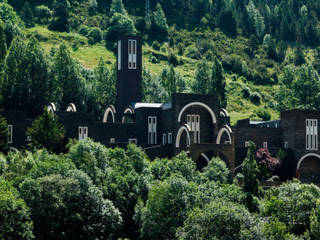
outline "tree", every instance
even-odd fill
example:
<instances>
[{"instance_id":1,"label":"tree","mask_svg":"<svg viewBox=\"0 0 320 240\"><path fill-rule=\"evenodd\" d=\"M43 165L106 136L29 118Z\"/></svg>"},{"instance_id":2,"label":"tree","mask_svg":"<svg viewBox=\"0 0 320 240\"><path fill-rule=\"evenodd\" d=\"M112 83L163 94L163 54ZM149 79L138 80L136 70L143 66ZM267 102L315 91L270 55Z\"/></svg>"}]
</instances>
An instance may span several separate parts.
<instances>
[{"instance_id":1,"label":"tree","mask_svg":"<svg viewBox=\"0 0 320 240\"><path fill-rule=\"evenodd\" d=\"M164 13L160 4L161 3L157 3L155 13L154 11L152 21L151 28L153 37L154 36L158 36L160 35L163 40L165 40L168 34L168 26L166 17Z\"/></svg>"},{"instance_id":2,"label":"tree","mask_svg":"<svg viewBox=\"0 0 320 240\"><path fill-rule=\"evenodd\" d=\"M29 114L34 115L38 114L40 110L47 103L53 89L49 88L50 81L49 68L49 64L46 56L38 41L33 36L27 44L22 40L18 38L14 40L6 57L4 67L3 100L4 107L8 109L21 110L26 110Z\"/></svg>"},{"instance_id":3,"label":"tree","mask_svg":"<svg viewBox=\"0 0 320 240\"><path fill-rule=\"evenodd\" d=\"M303 51L300 45L299 44L297 48L295 48L294 55L294 61L296 66L304 64L306 62Z\"/></svg>"},{"instance_id":4,"label":"tree","mask_svg":"<svg viewBox=\"0 0 320 240\"><path fill-rule=\"evenodd\" d=\"M192 89L194 93L203 94L207 94L209 90L208 87L208 86L210 82L210 71L208 63L206 59L204 58L199 62L198 62L195 75L195 81L193 82Z\"/></svg>"},{"instance_id":5,"label":"tree","mask_svg":"<svg viewBox=\"0 0 320 240\"><path fill-rule=\"evenodd\" d=\"M109 239L117 232L122 222L122 219L119 210L115 208L111 201L103 198L102 193L92 182L86 174L78 170L70 170L66 176L56 175L51 175L42 177L35 179L28 178L23 181L20 186L20 190L21 194L31 209L32 217L34 224L34 232L37 239L60 239L64 240L69 239Z\"/></svg>"},{"instance_id":6,"label":"tree","mask_svg":"<svg viewBox=\"0 0 320 240\"><path fill-rule=\"evenodd\" d=\"M70 4L68 0L55 0L53 4L53 16L51 21L48 27L51 30L59 31L64 32L69 32L70 28L69 17L69 12Z\"/></svg>"},{"instance_id":7,"label":"tree","mask_svg":"<svg viewBox=\"0 0 320 240\"><path fill-rule=\"evenodd\" d=\"M0 115L0 152L2 152L6 150L7 150L8 144L8 127L6 119Z\"/></svg>"},{"instance_id":8,"label":"tree","mask_svg":"<svg viewBox=\"0 0 320 240\"><path fill-rule=\"evenodd\" d=\"M30 218L30 214L29 209L23 199L19 197L18 191L7 181L0 178L0 217L1 221L0 236L3 239L31 240L34 239L33 232L33 224Z\"/></svg>"},{"instance_id":9,"label":"tree","mask_svg":"<svg viewBox=\"0 0 320 240\"><path fill-rule=\"evenodd\" d=\"M6 56L7 49L6 38L4 30L4 24L0 19L0 72L2 67L1 66Z\"/></svg>"},{"instance_id":10,"label":"tree","mask_svg":"<svg viewBox=\"0 0 320 240\"><path fill-rule=\"evenodd\" d=\"M44 148L51 152L55 152L59 153L64 151L64 137L65 131L63 125L59 123L57 117L51 113L44 107L44 112L37 119L32 122L32 127L27 129L26 135L31 137L31 142L29 145L30 148L35 148L39 149Z\"/></svg>"},{"instance_id":11,"label":"tree","mask_svg":"<svg viewBox=\"0 0 320 240\"><path fill-rule=\"evenodd\" d=\"M219 17L219 27L220 25L222 29L232 34L236 34L237 32L237 24L235 19L231 10L222 10Z\"/></svg>"},{"instance_id":12,"label":"tree","mask_svg":"<svg viewBox=\"0 0 320 240\"><path fill-rule=\"evenodd\" d=\"M109 104L114 104L115 102L116 90L115 84L116 86L114 74L115 76L115 71L113 70L109 71L105 65L103 60L104 59L100 58L98 65L95 69L94 72L96 83L95 88L95 92L96 98L100 108L103 109Z\"/></svg>"},{"instance_id":13,"label":"tree","mask_svg":"<svg viewBox=\"0 0 320 240\"><path fill-rule=\"evenodd\" d=\"M66 108L69 103L74 103L77 107L77 109L82 109L84 103L85 93L84 80L80 72L79 66L76 63L71 57L70 52L65 44L62 44L59 48L55 56L53 63L52 70L53 68L54 77L51 88L56 89L57 93L56 92L57 97L54 99L59 99L61 109L62 108Z\"/></svg>"},{"instance_id":14,"label":"tree","mask_svg":"<svg viewBox=\"0 0 320 240\"><path fill-rule=\"evenodd\" d=\"M246 10L248 15L251 26L253 26L255 30L256 36L261 39L264 35L265 29L265 25L263 16L261 15L259 11L254 4L252 0L250 0L247 6L246 5Z\"/></svg>"},{"instance_id":15,"label":"tree","mask_svg":"<svg viewBox=\"0 0 320 240\"><path fill-rule=\"evenodd\" d=\"M127 15L128 14L126 10L122 1L123 0L112 0L112 2L110 8L109 17L112 17L115 13L119 13L125 15Z\"/></svg>"},{"instance_id":16,"label":"tree","mask_svg":"<svg viewBox=\"0 0 320 240\"><path fill-rule=\"evenodd\" d=\"M228 183L229 180L231 175L229 170L227 167L225 162L219 158L212 158L211 160L206 167L203 168L203 172L201 173L201 177L203 181L216 181L221 183L224 184Z\"/></svg>"},{"instance_id":17,"label":"tree","mask_svg":"<svg viewBox=\"0 0 320 240\"><path fill-rule=\"evenodd\" d=\"M256 152L256 156L258 161L259 169L261 174L264 174L264 176L261 176L262 178L267 177L271 174L274 174L279 166L280 166L281 162L279 159L272 157L268 149L269 148L261 148Z\"/></svg>"},{"instance_id":18,"label":"tree","mask_svg":"<svg viewBox=\"0 0 320 240\"><path fill-rule=\"evenodd\" d=\"M183 179L173 175L171 178L153 185L149 193L147 202L141 213L141 235L143 238L154 239L174 239L175 233L178 227L181 227L186 217L187 209L192 206L192 194L195 190L195 186Z\"/></svg>"},{"instance_id":19,"label":"tree","mask_svg":"<svg viewBox=\"0 0 320 240\"><path fill-rule=\"evenodd\" d=\"M149 71L145 68L143 68L142 75L142 80L143 100L145 102L156 103L165 101L169 98L168 95L160 81L159 77L155 76L152 75L150 71Z\"/></svg>"},{"instance_id":20,"label":"tree","mask_svg":"<svg viewBox=\"0 0 320 240\"><path fill-rule=\"evenodd\" d=\"M30 28L34 26L34 15L30 5L28 1L26 1L21 11L21 17L24 22L26 26L26 27Z\"/></svg>"},{"instance_id":21,"label":"tree","mask_svg":"<svg viewBox=\"0 0 320 240\"><path fill-rule=\"evenodd\" d=\"M35 14L37 18L38 23L44 24L48 23L49 19L51 18L52 14L51 10L46 6L44 5L40 5L35 8Z\"/></svg>"},{"instance_id":22,"label":"tree","mask_svg":"<svg viewBox=\"0 0 320 240\"><path fill-rule=\"evenodd\" d=\"M219 106L225 108L227 104L226 94L226 90L225 88L226 84L225 79L223 72L223 68L221 62L217 59L219 58L215 57L212 69L211 82L209 88L208 94L217 95L218 101Z\"/></svg>"},{"instance_id":23,"label":"tree","mask_svg":"<svg viewBox=\"0 0 320 240\"><path fill-rule=\"evenodd\" d=\"M176 237L181 240L192 239L198 239L227 240L234 239L232 240L249 239L263 239L263 235L259 228L259 220L250 214L246 208L242 205L236 204L227 201L217 200L211 202L202 208L203 209L197 207L190 211L182 227L177 230Z\"/></svg>"}]
</instances>

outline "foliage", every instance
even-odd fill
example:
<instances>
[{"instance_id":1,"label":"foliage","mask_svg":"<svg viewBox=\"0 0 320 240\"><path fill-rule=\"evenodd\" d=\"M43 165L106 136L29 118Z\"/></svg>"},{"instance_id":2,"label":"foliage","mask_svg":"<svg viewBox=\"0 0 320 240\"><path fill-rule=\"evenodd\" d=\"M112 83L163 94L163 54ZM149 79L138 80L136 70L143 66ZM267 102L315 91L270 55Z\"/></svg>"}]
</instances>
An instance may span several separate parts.
<instances>
[{"instance_id":1,"label":"foliage","mask_svg":"<svg viewBox=\"0 0 320 240\"><path fill-rule=\"evenodd\" d=\"M0 236L2 239L6 239L29 240L34 239L33 232L33 224L30 218L30 214L29 209L26 205L23 199L21 199L17 190L7 181L1 178L0 179L0 217L1 221Z\"/></svg>"},{"instance_id":2,"label":"foliage","mask_svg":"<svg viewBox=\"0 0 320 240\"><path fill-rule=\"evenodd\" d=\"M161 37L161 39L165 40L168 34L168 29L167 20L165 15L163 11L160 3L157 3L155 13L154 11L152 21L151 28L152 34L153 36L160 35Z\"/></svg>"},{"instance_id":3,"label":"foliage","mask_svg":"<svg viewBox=\"0 0 320 240\"><path fill-rule=\"evenodd\" d=\"M44 5L40 5L35 8L35 15L37 18L38 23L48 23L49 19L51 18L52 14L51 10L46 6Z\"/></svg>"},{"instance_id":4,"label":"foliage","mask_svg":"<svg viewBox=\"0 0 320 240\"><path fill-rule=\"evenodd\" d=\"M30 5L28 1L26 1L21 11L21 17L22 19L25 23L26 27L30 27L29 28L34 26L34 15Z\"/></svg>"},{"instance_id":5,"label":"foliage","mask_svg":"<svg viewBox=\"0 0 320 240\"><path fill-rule=\"evenodd\" d=\"M314 185L301 184L297 181L294 181L283 184L277 188L273 188L267 191L263 200L262 201L262 214L265 216L273 216L286 225L289 232L296 234L301 234L308 230L310 225L310 216L313 210L317 205L317 200L320 194L320 189Z\"/></svg>"},{"instance_id":6,"label":"foliage","mask_svg":"<svg viewBox=\"0 0 320 240\"><path fill-rule=\"evenodd\" d=\"M58 122L58 117L49 112L45 107L43 113L43 114L33 121L32 127L27 129L26 135L31 137L31 142L28 146L32 149L38 149L45 148L51 152L63 152L64 148L64 137L65 131L63 125Z\"/></svg>"},{"instance_id":7,"label":"foliage","mask_svg":"<svg viewBox=\"0 0 320 240\"><path fill-rule=\"evenodd\" d=\"M176 229L181 226L182 226L187 214L187 209L192 206L192 192L195 191L195 186L183 179L173 175L171 178L157 184L153 185L149 193L146 205L142 210L141 217L141 236L145 238L160 239L174 239Z\"/></svg>"},{"instance_id":8,"label":"foliage","mask_svg":"<svg viewBox=\"0 0 320 240\"><path fill-rule=\"evenodd\" d=\"M213 201L206 205L203 209L195 208L189 212L186 220L182 228L179 228L177 232L177 237L179 240L188 239L219 239L223 240L252 239L262 239L262 233L259 227L259 222L255 217L251 215L245 207L240 205L225 201Z\"/></svg>"},{"instance_id":9,"label":"foliage","mask_svg":"<svg viewBox=\"0 0 320 240\"><path fill-rule=\"evenodd\" d=\"M159 77L152 75L150 71L149 71L145 68L143 68L142 73L142 84L143 100L144 102L155 103L162 102L166 101L169 97L163 86L160 81Z\"/></svg>"},{"instance_id":10,"label":"foliage","mask_svg":"<svg viewBox=\"0 0 320 240\"><path fill-rule=\"evenodd\" d=\"M68 173L66 177L59 175L51 175L35 179L27 178L20 186L22 195L31 209L33 222L35 227L34 232L37 239L69 239L73 238L82 239L88 239L107 238L112 236L117 230L121 224L122 220L119 212L110 201L103 198L101 191L96 188L86 174L80 171L74 170ZM45 198L47 201L40 201Z\"/></svg>"},{"instance_id":11,"label":"foliage","mask_svg":"<svg viewBox=\"0 0 320 240\"><path fill-rule=\"evenodd\" d=\"M51 81L49 71L49 65L48 60L44 52L39 43L35 38L31 38L27 45L21 38L16 38L11 45L9 52L5 59L4 66L4 78L2 90L3 94L3 104L6 109L24 110L33 115L38 114L44 105L48 103L48 99L52 96L52 91L55 90L51 88L50 83Z\"/></svg>"},{"instance_id":12,"label":"foliage","mask_svg":"<svg viewBox=\"0 0 320 240\"><path fill-rule=\"evenodd\" d=\"M0 67L5 58L7 50L6 37L4 30L4 24L0 19ZM1 66L0 68L1 70Z\"/></svg>"},{"instance_id":13,"label":"foliage","mask_svg":"<svg viewBox=\"0 0 320 240\"><path fill-rule=\"evenodd\" d=\"M312 239L319 239L320 237L320 201L318 200L316 204L316 206L312 211L310 217L310 233L312 237Z\"/></svg>"},{"instance_id":14,"label":"foliage","mask_svg":"<svg viewBox=\"0 0 320 240\"><path fill-rule=\"evenodd\" d=\"M279 159L272 157L268 149L269 148L261 148L256 152L256 156L258 161L258 165L262 167L263 169L264 167L267 169L268 173L274 174L278 167L280 166L281 162ZM260 167L260 171L262 170Z\"/></svg>"},{"instance_id":15,"label":"foliage","mask_svg":"<svg viewBox=\"0 0 320 240\"><path fill-rule=\"evenodd\" d=\"M8 144L8 125L6 119L0 115L0 152L5 152L3 151L7 150Z\"/></svg>"},{"instance_id":16,"label":"foliage","mask_svg":"<svg viewBox=\"0 0 320 240\"><path fill-rule=\"evenodd\" d=\"M49 29L57 31L68 32L70 29L69 16L69 12L70 4L68 0L55 0L53 4L53 13L51 21L48 27Z\"/></svg>"},{"instance_id":17,"label":"foliage","mask_svg":"<svg viewBox=\"0 0 320 240\"><path fill-rule=\"evenodd\" d=\"M227 167L225 162L219 158L212 158L208 165L209 166L207 166L203 168L203 172L201 174L201 178L205 181L216 181L222 183L220 184L224 184L228 183L231 175L229 170Z\"/></svg>"},{"instance_id":18,"label":"foliage","mask_svg":"<svg viewBox=\"0 0 320 240\"><path fill-rule=\"evenodd\" d=\"M92 44L95 43L99 43L103 38L103 34L101 30L99 28L95 27L96 28L91 28L88 33L88 38L93 40Z\"/></svg>"}]
</instances>

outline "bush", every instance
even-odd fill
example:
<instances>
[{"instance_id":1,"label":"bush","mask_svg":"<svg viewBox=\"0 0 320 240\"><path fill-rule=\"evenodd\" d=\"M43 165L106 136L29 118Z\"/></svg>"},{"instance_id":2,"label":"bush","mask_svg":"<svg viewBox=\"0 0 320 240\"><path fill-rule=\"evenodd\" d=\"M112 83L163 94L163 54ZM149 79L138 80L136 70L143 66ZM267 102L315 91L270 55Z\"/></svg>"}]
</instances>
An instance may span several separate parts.
<instances>
[{"instance_id":1,"label":"bush","mask_svg":"<svg viewBox=\"0 0 320 240\"><path fill-rule=\"evenodd\" d=\"M37 17L37 21L40 23L48 23L50 18L51 18L52 14L51 10L46 6L42 5L35 7L35 16Z\"/></svg>"},{"instance_id":2,"label":"bush","mask_svg":"<svg viewBox=\"0 0 320 240\"><path fill-rule=\"evenodd\" d=\"M250 95L250 99L252 103L256 104L260 104L261 100L261 95L259 93L255 92L254 92Z\"/></svg>"},{"instance_id":3,"label":"bush","mask_svg":"<svg viewBox=\"0 0 320 240\"><path fill-rule=\"evenodd\" d=\"M179 64L179 62L178 57L173 53L175 52L170 51L168 55L168 60L169 64L171 64L175 66Z\"/></svg>"},{"instance_id":4,"label":"bush","mask_svg":"<svg viewBox=\"0 0 320 240\"><path fill-rule=\"evenodd\" d=\"M158 41L154 41L152 44L152 48L155 50L159 51L160 49L160 43Z\"/></svg>"},{"instance_id":5,"label":"bush","mask_svg":"<svg viewBox=\"0 0 320 240\"><path fill-rule=\"evenodd\" d=\"M222 64L224 69L227 70L231 71L235 73L242 74L243 64L243 62L239 56L235 55L224 55L222 58Z\"/></svg>"},{"instance_id":6,"label":"bush","mask_svg":"<svg viewBox=\"0 0 320 240\"><path fill-rule=\"evenodd\" d=\"M229 178L230 176L230 172L228 168L227 167L225 162L219 158L213 158L205 168L203 168L203 173L201 173L201 176L204 181L216 181L221 183L224 184L228 183Z\"/></svg>"},{"instance_id":7,"label":"bush","mask_svg":"<svg viewBox=\"0 0 320 240\"><path fill-rule=\"evenodd\" d=\"M191 45L187 47L186 50L186 56L193 59L201 59L201 55L199 51L195 46Z\"/></svg>"},{"instance_id":8,"label":"bush","mask_svg":"<svg viewBox=\"0 0 320 240\"><path fill-rule=\"evenodd\" d=\"M90 41L95 41L92 43L97 43L101 41L103 38L103 34L101 30L99 29L101 28L93 27L95 28L91 28L88 33L89 42Z\"/></svg>"},{"instance_id":9,"label":"bush","mask_svg":"<svg viewBox=\"0 0 320 240\"><path fill-rule=\"evenodd\" d=\"M269 121L271 118L271 114L264 109L257 109L259 110L255 112L257 116L263 120L264 121Z\"/></svg>"},{"instance_id":10,"label":"bush","mask_svg":"<svg viewBox=\"0 0 320 240\"><path fill-rule=\"evenodd\" d=\"M251 94L251 91L249 87L245 87L242 89L242 93L245 98L249 98Z\"/></svg>"},{"instance_id":11,"label":"bush","mask_svg":"<svg viewBox=\"0 0 320 240\"><path fill-rule=\"evenodd\" d=\"M79 34L84 35L82 36L87 36L90 29L89 27L85 25L81 25L79 29Z\"/></svg>"},{"instance_id":12,"label":"bush","mask_svg":"<svg viewBox=\"0 0 320 240\"><path fill-rule=\"evenodd\" d=\"M167 47L164 45L163 44L160 48L160 51L164 53L168 52L167 51Z\"/></svg>"}]
</instances>

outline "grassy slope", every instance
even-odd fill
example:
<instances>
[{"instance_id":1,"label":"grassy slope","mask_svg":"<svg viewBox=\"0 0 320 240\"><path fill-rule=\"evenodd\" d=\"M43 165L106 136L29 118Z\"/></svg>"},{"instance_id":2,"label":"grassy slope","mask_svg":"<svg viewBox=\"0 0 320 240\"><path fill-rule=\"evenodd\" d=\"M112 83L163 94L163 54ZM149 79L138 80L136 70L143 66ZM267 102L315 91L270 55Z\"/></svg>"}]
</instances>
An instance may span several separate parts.
<instances>
[{"instance_id":1,"label":"grassy slope","mask_svg":"<svg viewBox=\"0 0 320 240\"><path fill-rule=\"evenodd\" d=\"M232 124L235 124L237 120L247 118L254 113L254 111L260 108L264 108L271 113L272 119L277 119L279 114L279 113L270 108L270 102L273 98L277 85L269 86L257 86L250 82L244 82L239 78L235 81L231 81L231 74L226 74L227 79L228 101L228 110L231 116L231 120ZM73 44L76 40L80 43L77 51L71 50L72 56L78 60L82 64L86 67L92 69L97 65L100 58L103 58L107 65L111 66L116 61L114 54L106 49L104 43L92 45L88 45L86 38L78 34L72 33L61 33L49 31L47 28L41 26L37 26L27 30L27 34L37 32L41 45L48 54L53 47L57 48L64 41L71 49ZM246 44L246 39L240 37L234 38L229 38L223 34L219 33L213 33L209 37L215 41L217 51L220 51L219 56L234 53L241 54ZM198 61L182 56L184 64L176 67L176 70L184 77L188 86L193 80L197 62ZM163 60L158 64L152 64L149 60L152 52L156 52L150 47L146 43L143 48L143 65L155 75L158 75L164 67L168 64L167 61ZM252 90L258 92L262 95L263 99L261 105L256 105L243 97L241 92L242 86L247 86ZM164 54L166 53L157 52L157 54Z\"/></svg>"}]
</instances>

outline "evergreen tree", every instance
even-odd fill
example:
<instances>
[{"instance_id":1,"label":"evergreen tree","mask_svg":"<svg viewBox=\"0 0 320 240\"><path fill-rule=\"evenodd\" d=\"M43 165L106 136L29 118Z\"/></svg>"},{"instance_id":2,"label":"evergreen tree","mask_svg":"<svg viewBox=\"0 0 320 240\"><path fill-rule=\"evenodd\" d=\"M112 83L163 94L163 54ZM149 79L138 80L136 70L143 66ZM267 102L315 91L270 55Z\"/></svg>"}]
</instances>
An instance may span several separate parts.
<instances>
[{"instance_id":1,"label":"evergreen tree","mask_svg":"<svg viewBox=\"0 0 320 240\"><path fill-rule=\"evenodd\" d=\"M4 24L0 19L0 72L1 70L1 65L5 58L7 50L6 39L6 37L4 31Z\"/></svg>"},{"instance_id":2,"label":"evergreen tree","mask_svg":"<svg viewBox=\"0 0 320 240\"><path fill-rule=\"evenodd\" d=\"M156 103L163 102L168 100L168 94L165 90L165 89L162 84L161 86L160 79L157 77L152 75L147 69L143 68L142 76L142 80L143 100L145 102Z\"/></svg>"},{"instance_id":3,"label":"evergreen tree","mask_svg":"<svg viewBox=\"0 0 320 240\"><path fill-rule=\"evenodd\" d=\"M112 2L110 8L109 16L112 17L115 13L119 13L124 15L128 15L128 14L126 10L122 1L123 0L112 0Z\"/></svg>"},{"instance_id":4,"label":"evergreen tree","mask_svg":"<svg viewBox=\"0 0 320 240\"><path fill-rule=\"evenodd\" d=\"M306 62L302 48L300 45L298 45L295 50L294 55L294 61L295 65L301 65L305 63Z\"/></svg>"},{"instance_id":5,"label":"evergreen tree","mask_svg":"<svg viewBox=\"0 0 320 240\"><path fill-rule=\"evenodd\" d=\"M50 77L49 72L49 65L45 54L39 43L35 38L33 38L26 44L20 39L15 39L5 60L4 70L3 99L4 107L8 109L24 110L31 114L36 114L40 113L43 106L47 104L49 96L51 95L50 91L54 89L49 88Z\"/></svg>"},{"instance_id":6,"label":"evergreen tree","mask_svg":"<svg viewBox=\"0 0 320 240\"><path fill-rule=\"evenodd\" d=\"M43 113L37 119L32 122L32 127L27 129L26 135L31 137L31 142L28 146L32 149L36 148L37 149L46 148L50 152L54 152L59 153L64 151L64 143L65 145L64 137L65 131L63 125L58 122L57 116L50 113L45 107Z\"/></svg>"},{"instance_id":7,"label":"evergreen tree","mask_svg":"<svg viewBox=\"0 0 320 240\"><path fill-rule=\"evenodd\" d=\"M208 85L209 87L210 79L210 71L208 63L204 57L200 62L198 62L195 75L195 81L193 82L192 89L194 93L203 94L208 94L209 92ZM213 92L210 92L210 94L213 94Z\"/></svg>"},{"instance_id":8,"label":"evergreen tree","mask_svg":"<svg viewBox=\"0 0 320 240\"><path fill-rule=\"evenodd\" d=\"M96 82L95 93L98 105L99 104L100 109L105 109L107 105L116 103L115 102L116 92L115 84L116 86L115 80L115 76L113 76L117 73L115 71L111 71L111 72L107 69L102 58L100 58L98 65L94 71L95 78Z\"/></svg>"},{"instance_id":9,"label":"evergreen tree","mask_svg":"<svg viewBox=\"0 0 320 240\"><path fill-rule=\"evenodd\" d=\"M2 152L6 150L7 150L8 144L8 127L6 119L0 115L0 152Z\"/></svg>"},{"instance_id":10,"label":"evergreen tree","mask_svg":"<svg viewBox=\"0 0 320 240\"><path fill-rule=\"evenodd\" d=\"M219 26L224 30L230 33L235 34L237 33L237 26L236 21L231 10L224 10L220 13L219 20Z\"/></svg>"},{"instance_id":11,"label":"evergreen tree","mask_svg":"<svg viewBox=\"0 0 320 240\"><path fill-rule=\"evenodd\" d=\"M225 87L226 85L225 78L223 72L223 68L221 62L217 59L219 58L215 57L212 69L211 82L210 86L208 86L209 92L208 90L208 94L216 95L218 99L218 103L220 107L226 107L227 103L226 95L226 91Z\"/></svg>"},{"instance_id":12,"label":"evergreen tree","mask_svg":"<svg viewBox=\"0 0 320 240\"><path fill-rule=\"evenodd\" d=\"M70 4L68 0L55 0L53 4L53 16L51 22L48 27L51 31L52 30L64 32L69 32L70 28L69 17L69 12Z\"/></svg>"},{"instance_id":13,"label":"evergreen tree","mask_svg":"<svg viewBox=\"0 0 320 240\"><path fill-rule=\"evenodd\" d=\"M54 75L53 84L58 87L58 91L57 95L60 100L60 105L62 109L66 108L69 103L74 103L78 109L82 109L84 104L84 94L85 96L84 88L85 88L84 84L84 80L81 74L78 66L71 57L70 52L67 48L65 44L62 44L59 49L54 59L53 64L53 71Z\"/></svg>"},{"instance_id":14,"label":"evergreen tree","mask_svg":"<svg viewBox=\"0 0 320 240\"><path fill-rule=\"evenodd\" d=\"M153 19L151 29L152 27L152 34L153 36L157 36L157 39L160 35L164 40L167 37L168 33L168 26L166 17L164 13L160 4L161 3L157 3L156 7L156 11L153 14Z\"/></svg>"},{"instance_id":15,"label":"evergreen tree","mask_svg":"<svg viewBox=\"0 0 320 240\"><path fill-rule=\"evenodd\" d=\"M168 68L164 68L160 75L160 80L162 85L165 89L168 94L169 99L167 100L171 99L172 94L176 93L177 92L182 91L184 83L183 79L175 71L173 66L171 64Z\"/></svg>"},{"instance_id":16,"label":"evergreen tree","mask_svg":"<svg viewBox=\"0 0 320 240\"><path fill-rule=\"evenodd\" d=\"M34 15L30 5L28 1L25 1L25 3L21 11L21 17L24 22L26 26L26 27L30 28L34 26Z\"/></svg>"},{"instance_id":17,"label":"evergreen tree","mask_svg":"<svg viewBox=\"0 0 320 240\"><path fill-rule=\"evenodd\" d=\"M259 183L258 178L259 171L257 163L255 159L255 155L256 147L254 143L250 142L249 144L247 156L242 165L242 172L244 177L243 190L247 195L246 200L246 204L249 210L251 211L255 211L257 210L257 206L255 203L254 196L257 196L256 197L260 195L260 187Z\"/></svg>"}]
</instances>

